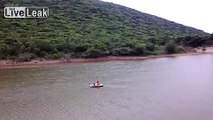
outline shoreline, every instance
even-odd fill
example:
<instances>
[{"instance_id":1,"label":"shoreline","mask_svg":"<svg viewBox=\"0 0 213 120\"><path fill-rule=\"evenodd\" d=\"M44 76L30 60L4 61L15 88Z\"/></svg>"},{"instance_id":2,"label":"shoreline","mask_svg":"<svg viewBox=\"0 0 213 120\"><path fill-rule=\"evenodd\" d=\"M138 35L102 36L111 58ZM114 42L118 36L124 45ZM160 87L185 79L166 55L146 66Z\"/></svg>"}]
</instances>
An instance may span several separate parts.
<instances>
[{"instance_id":1,"label":"shoreline","mask_svg":"<svg viewBox=\"0 0 213 120\"><path fill-rule=\"evenodd\" d=\"M20 68L33 67L37 67L45 65L53 65L62 64L79 63L84 63L99 62L116 61L134 61L145 60L161 58L170 58L184 56L204 55L209 54L213 54L213 47L209 48L208 47L207 51L203 52L200 51L194 52L181 53L175 54L167 54L155 55L143 56L145 57L137 56L111 56L96 58L77 58L73 59L71 58L67 60L62 59L60 60L42 60L44 61L38 60L33 60L29 62L16 62L9 60L0 60L0 69L5 68Z\"/></svg>"}]
</instances>

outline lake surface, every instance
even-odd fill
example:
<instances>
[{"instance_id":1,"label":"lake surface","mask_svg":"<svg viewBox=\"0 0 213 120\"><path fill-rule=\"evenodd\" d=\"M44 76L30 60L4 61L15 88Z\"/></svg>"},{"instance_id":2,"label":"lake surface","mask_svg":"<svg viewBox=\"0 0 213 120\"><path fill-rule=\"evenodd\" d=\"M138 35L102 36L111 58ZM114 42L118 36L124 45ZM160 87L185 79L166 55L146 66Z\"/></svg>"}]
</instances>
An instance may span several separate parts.
<instances>
[{"instance_id":1,"label":"lake surface","mask_svg":"<svg viewBox=\"0 0 213 120\"><path fill-rule=\"evenodd\" d=\"M163 58L151 60L139 61L127 61L107 62L57 65L31 68L0 69L0 120L213 120L213 55L202 55L198 56L188 56L173 58ZM96 89L87 87L90 86L88 85L98 80L107 85L103 88Z\"/></svg>"}]
</instances>

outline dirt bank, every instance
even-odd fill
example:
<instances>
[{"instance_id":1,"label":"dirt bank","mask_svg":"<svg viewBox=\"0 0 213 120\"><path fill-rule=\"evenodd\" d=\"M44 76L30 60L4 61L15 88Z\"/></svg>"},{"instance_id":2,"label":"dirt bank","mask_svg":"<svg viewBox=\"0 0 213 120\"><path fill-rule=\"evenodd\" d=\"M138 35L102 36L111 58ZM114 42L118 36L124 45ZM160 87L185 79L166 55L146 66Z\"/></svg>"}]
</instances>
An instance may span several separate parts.
<instances>
[{"instance_id":1,"label":"dirt bank","mask_svg":"<svg viewBox=\"0 0 213 120\"><path fill-rule=\"evenodd\" d=\"M63 64L68 63L79 63L96 62L114 61L128 61L143 60L152 59L168 57L188 56L195 55L209 54L213 54L213 47L208 47L204 53L201 48L199 48L195 50L197 52L190 52L186 53L178 54L155 55L143 57L117 57L111 56L107 57L95 58L91 58L85 59L87 58L74 59L64 60L66 59L56 60L34 60L30 62L16 62L9 60L0 60L0 68L12 68L29 67L33 67L45 65Z\"/></svg>"}]
</instances>

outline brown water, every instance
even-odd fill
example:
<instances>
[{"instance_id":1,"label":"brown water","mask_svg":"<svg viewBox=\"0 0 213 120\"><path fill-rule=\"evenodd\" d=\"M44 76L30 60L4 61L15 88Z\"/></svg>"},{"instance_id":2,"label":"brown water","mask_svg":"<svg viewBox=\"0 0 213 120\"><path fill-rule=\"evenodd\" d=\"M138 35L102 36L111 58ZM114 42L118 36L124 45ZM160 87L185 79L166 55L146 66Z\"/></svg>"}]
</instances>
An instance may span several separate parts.
<instances>
[{"instance_id":1,"label":"brown water","mask_svg":"<svg viewBox=\"0 0 213 120\"><path fill-rule=\"evenodd\" d=\"M88 63L80 64L72 64L47 66L32 68L8 69L0 69L0 120L213 120L213 55L202 55L200 56L194 56L171 58L166 58L142 61L114 62ZM97 80L107 85L103 88L97 89L87 87L92 83Z\"/></svg>"}]
</instances>

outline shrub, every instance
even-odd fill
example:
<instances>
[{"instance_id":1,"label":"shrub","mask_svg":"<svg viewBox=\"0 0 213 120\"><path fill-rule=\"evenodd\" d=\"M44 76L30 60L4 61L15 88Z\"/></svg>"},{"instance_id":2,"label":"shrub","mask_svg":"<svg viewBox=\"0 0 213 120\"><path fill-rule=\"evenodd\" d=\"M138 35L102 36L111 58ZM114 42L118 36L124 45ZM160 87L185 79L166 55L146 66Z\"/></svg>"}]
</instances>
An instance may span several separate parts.
<instances>
[{"instance_id":1,"label":"shrub","mask_svg":"<svg viewBox=\"0 0 213 120\"><path fill-rule=\"evenodd\" d=\"M121 55L122 56L132 55L131 54L132 50L130 48L126 47L121 47L123 48L116 48L112 50L112 55L117 56Z\"/></svg>"},{"instance_id":2,"label":"shrub","mask_svg":"<svg viewBox=\"0 0 213 120\"><path fill-rule=\"evenodd\" d=\"M177 52L177 46L174 41L168 41L170 42L166 43L165 48L165 52L169 54L172 54Z\"/></svg>"},{"instance_id":3,"label":"shrub","mask_svg":"<svg viewBox=\"0 0 213 120\"><path fill-rule=\"evenodd\" d=\"M83 57L90 58L88 57L95 58L103 56L102 55L100 50L92 47L93 48L89 48L83 55Z\"/></svg>"},{"instance_id":4,"label":"shrub","mask_svg":"<svg viewBox=\"0 0 213 120\"><path fill-rule=\"evenodd\" d=\"M145 55L147 51L146 49L146 45L142 43L140 43L135 46L135 51L137 55Z\"/></svg>"},{"instance_id":5,"label":"shrub","mask_svg":"<svg viewBox=\"0 0 213 120\"><path fill-rule=\"evenodd\" d=\"M146 49L150 51L154 51L155 49L155 45L151 43L147 43L146 48Z\"/></svg>"},{"instance_id":6,"label":"shrub","mask_svg":"<svg viewBox=\"0 0 213 120\"><path fill-rule=\"evenodd\" d=\"M18 62L27 62L31 61L31 60L36 58L36 55L32 53L22 53L24 54L20 54L16 60Z\"/></svg>"},{"instance_id":7,"label":"shrub","mask_svg":"<svg viewBox=\"0 0 213 120\"><path fill-rule=\"evenodd\" d=\"M59 59L63 57L64 55L64 53L59 52L57 53L56 53L49 55L49 58L52 59Z\"/></svg>"},{"instance_id":8,"label":"shrub","mask_svg":"<svg viewBox=\"0 0 213 120\"><path fill-rule=\"evenodd\" d=\"M178 46L177 49L177 53L185 53L186 51L186 49L182 46Z\"/></svg>"},{"instance_id":9,"label":"shrub","mask_svg":"<svg viewBox=\"0 0 213 120\"><path fill-rule=\"evenodd\" d=\"M74 51L75 52L83 52L87 51L90 46L90 44L88 43L80 43L79 45L75 46Z\"/></svg>"},{"instance_id":10,"label":"shrub","mask_svg":"<svg viewBox=\"0 0 213 120\"><path fill-rule=\"evenodd\" d=\"M135 42L133 41L128 40L128 41L123 42L122 41L121 46L130 48L134 48L135 44Z\"/></svg>"},{"instance_id":11,"label":"shrub","mask_svg":"<svg viewBox=\"0 0 213 120\"><path fill-rule=\"evenodd\" d=\"M102 43L97 41L97 42L93 44L93 46L94 48L102 51L106 50L106 45Z\"/></svg>"}]
</instances>

